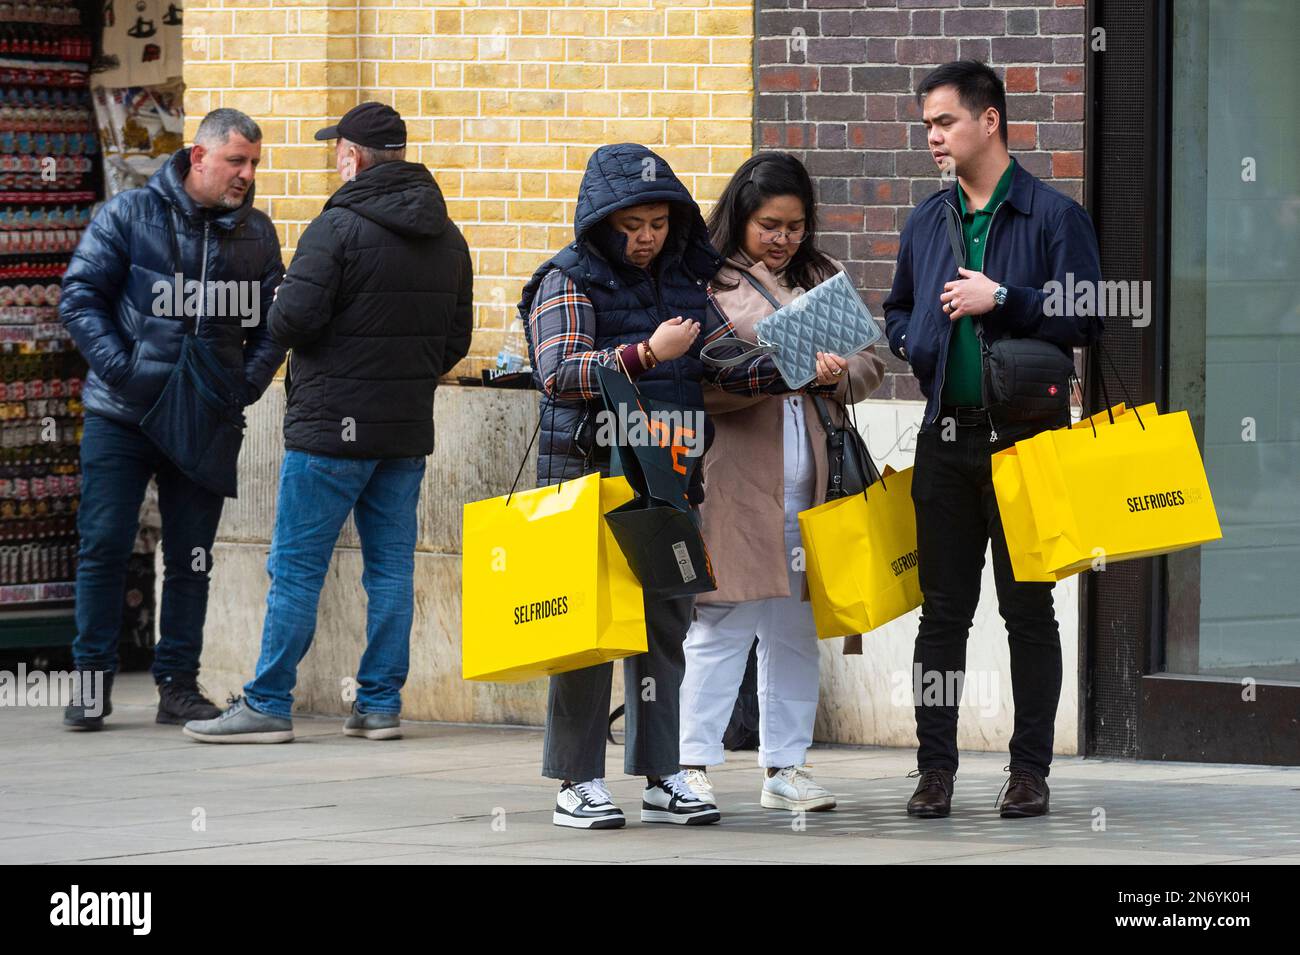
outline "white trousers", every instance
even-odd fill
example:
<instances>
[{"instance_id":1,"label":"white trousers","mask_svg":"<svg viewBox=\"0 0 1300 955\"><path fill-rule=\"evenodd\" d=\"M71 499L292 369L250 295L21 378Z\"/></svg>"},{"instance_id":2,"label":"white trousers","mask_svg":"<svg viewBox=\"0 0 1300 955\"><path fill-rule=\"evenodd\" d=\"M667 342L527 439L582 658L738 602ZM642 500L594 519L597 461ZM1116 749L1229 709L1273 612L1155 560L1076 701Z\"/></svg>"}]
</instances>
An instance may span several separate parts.
<instances>
[{"instance_id":1,"label":"white trousers","mask_svg":"<svg viewBox=\"0 0 1300 955\"><path fill-rule=\"evenodd\" d=\"M725 762L722 738L733 711L751 647L757 637L758 685L761 742L758 760L761 766L782 768L803 763L811 743L818 701L819 651L811 605L801 599L804 571L793 569L795 549L802 547L797 515L813 502L815 475L808 432L798 398L784 400L785 557L791 596L733 603L696 603L697 619L689 629L684 646L685 671L680 698L680 764L713 766Z\"/></svg>"}]
</instances>

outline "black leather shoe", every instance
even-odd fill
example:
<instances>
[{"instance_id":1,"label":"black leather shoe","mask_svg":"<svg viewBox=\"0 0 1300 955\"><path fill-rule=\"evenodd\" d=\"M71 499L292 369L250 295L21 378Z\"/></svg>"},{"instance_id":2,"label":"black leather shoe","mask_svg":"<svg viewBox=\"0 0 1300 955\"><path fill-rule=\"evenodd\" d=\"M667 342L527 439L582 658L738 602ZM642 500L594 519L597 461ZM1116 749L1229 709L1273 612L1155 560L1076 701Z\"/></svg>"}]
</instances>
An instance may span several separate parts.
<instances>
[{"instance_id":1,"label":"black leather shoe","mask_svg":"<svg viewBox=\"0 0 1300 955\"><path fill-rule=\"evenodd\" d=\"M71 699L64 711L63 722L66 727L79 730L96 731L103 729L104 717L112 714L111 695L114 673L107 671L77 670ZM102 685L98 683L97 677L102 677Z\"/></svg>"},{"instance_id":2,"label":"black leather shoe","mask_svg":"<svg viewBox=\"0 0 1300 955\"><path fill-rule=\"evenodd\" d=\"M920 776L916 790L907 805L907 814L925 818L936 818L947 817L950 813L955 774L944 770L936 769L914 771L909 776Z\"/></svg>"},{"instance_id":3,"label":"black leather shoe","mask_svg":"<svg viewBox=\"0 0 1300 955\"><path fill-rule=\"evenodd\" d=\"M156 722L161 724L182 725L191 720L211 720L221 715L221 710L205 697L195 681L168 677L158 684L159 700Z\"/></svg>"},{"instance_id":4,"label":"black leather shoe","mask_svg":"<svg viewBox=\"0 0 1300 955\"><path fill-rule=\"evenodd\" d=\"M1044 778L1036 772L1024 769L1011 769L1008 781L1005 785L1005 796L1000 803L1000 814L1002 818L1015 818L1041 816L1049 813L1049 788Z\"/></svg>"}]
</instances>

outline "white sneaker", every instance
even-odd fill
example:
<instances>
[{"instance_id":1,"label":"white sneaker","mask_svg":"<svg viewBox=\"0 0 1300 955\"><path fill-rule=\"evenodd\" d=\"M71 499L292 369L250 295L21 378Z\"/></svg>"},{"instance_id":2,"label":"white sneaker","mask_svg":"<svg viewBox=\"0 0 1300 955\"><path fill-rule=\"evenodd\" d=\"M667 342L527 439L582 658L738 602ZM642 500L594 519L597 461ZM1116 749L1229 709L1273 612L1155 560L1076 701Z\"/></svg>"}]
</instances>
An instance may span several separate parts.
<instances>
[{"instance_id":1,"label":"white sneaker","mask_svg":"<svg viewBox=\"0 0 1300 955\"><path fill-rule=\"evenodd\" d=\"M585 829L607 829L620 828L625 825L625 815L613 802L611 793L606 787L604 779L599 778L586 782L562 784L556 798L556 805L553 815L553 824L558 826Z\"/></svg>"},{"instance_id":2,"label":"white sneaker","mask_svg":"<svg viewBox=\"0 0 1300 955\"><path fill-rule=\"evenodd\" d=\"M685 784L690 787L703 802L716 805L716 800L714 796L713 784L704 770L696 769L686 769L680 773Z\"/></svg>"},{"instance_id":3,"label":"white sneaker","mask_svg":"<svg viewBox=\"0 0 1300 955\"><path fill-rule=\"evenodd\" d=\"M761 795L761 804L764 808L797 811L821 811L836 808L836 798L813 779L808 766L791 766L782 769L774 775L765 779Z\"/></svg>"},{"instance_id":4,"label":"white sneaker","mask_svg":"<svg viewBox=\"0 0 1300 955\"><path fill-rule=\"evenodd\" d=\"M642 823L669 823L691 825L702 825L718 822L721 814L710 797L705 800L686 780L686 773L699 773L699 770L680 771L653 784L648 782L643 794L641 817Z\"/></svg>"}]
</instances>

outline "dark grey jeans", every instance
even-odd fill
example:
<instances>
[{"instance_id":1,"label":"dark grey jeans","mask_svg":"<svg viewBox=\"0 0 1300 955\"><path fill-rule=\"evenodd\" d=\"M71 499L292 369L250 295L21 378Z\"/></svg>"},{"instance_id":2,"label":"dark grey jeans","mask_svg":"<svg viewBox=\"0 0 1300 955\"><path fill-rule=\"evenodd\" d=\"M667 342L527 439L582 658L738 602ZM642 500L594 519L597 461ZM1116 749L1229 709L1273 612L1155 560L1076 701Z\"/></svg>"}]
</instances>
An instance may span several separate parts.
<instances>
[{"instance_id":1,"label":"dark grey jeans","mask_svg":"<svg viewBox=\"0 0 1300 955\"><path fill-rule=\"evenodd\" d=\"M624 658L625 712L625 773L636 776L668 776L678 771L679 695L684 672L683 643L692 618L694 597L667 599L646 598L645 605L648 652ZM606 734L611 700L612 662L552 676L550 680L542 776L576 782L605 777Z\"/></svg>"}]
</instances>

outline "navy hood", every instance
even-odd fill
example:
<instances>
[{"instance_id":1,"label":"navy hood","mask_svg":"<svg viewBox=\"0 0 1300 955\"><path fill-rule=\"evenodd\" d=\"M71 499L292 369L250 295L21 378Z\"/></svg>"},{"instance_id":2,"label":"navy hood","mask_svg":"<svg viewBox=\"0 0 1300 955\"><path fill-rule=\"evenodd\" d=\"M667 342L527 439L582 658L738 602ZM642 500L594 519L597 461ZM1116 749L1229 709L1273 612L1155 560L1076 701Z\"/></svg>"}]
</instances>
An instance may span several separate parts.
<instances>
[{"instance_id":1,"label":"navy hood","mask_svg":"<svg viewBox=\"0 0 1300 955\"><path fill-rule=\"evenodd\" d=\"M590 157L579 189L574 218L575 240L540 266L525 285L517 309L527 337L529 316L536 294L545 275L553 269L562 269L585 288L589 283L610 288L633 286L645 279L645 271L625 261L626 236L608 224L607 217L618 210L645 203L666 202L670 204L670 233L663 249L651 265L660 275L666 267L678 267L700 282L710 281L717 273L723 259L710 243L707 227L695 201L664 159L643 145L626 143L601 146Z\"/></svg>"},{"instance_id":2,"label":"navy hood","mask_svg":"<svg viewBox=\"0 0 1300 955\"><path fill-rule=\"evenodd\" d=\"M617 272L636 268L625 261L626 235L610 227L606 219L613 213L635 205L664 202L670 203L670 231L668 239L654 263L656 269L678 262L697 278L712 279L721 264L721 258L710 243L706 225L698 205L664 159L643 145L630 143L600 146L590 157L581 183L575 211L574 226L576 243L588 242Z\"/></svg>"}]
</instances>

